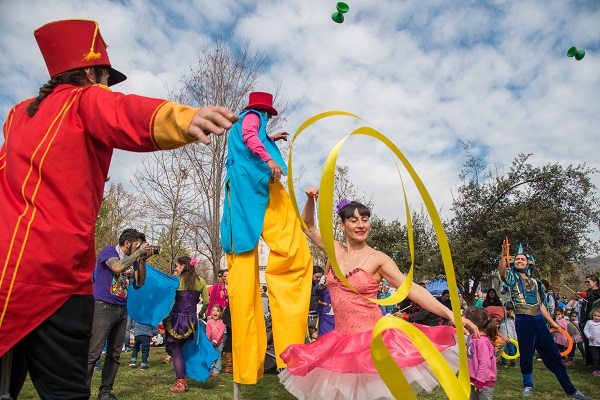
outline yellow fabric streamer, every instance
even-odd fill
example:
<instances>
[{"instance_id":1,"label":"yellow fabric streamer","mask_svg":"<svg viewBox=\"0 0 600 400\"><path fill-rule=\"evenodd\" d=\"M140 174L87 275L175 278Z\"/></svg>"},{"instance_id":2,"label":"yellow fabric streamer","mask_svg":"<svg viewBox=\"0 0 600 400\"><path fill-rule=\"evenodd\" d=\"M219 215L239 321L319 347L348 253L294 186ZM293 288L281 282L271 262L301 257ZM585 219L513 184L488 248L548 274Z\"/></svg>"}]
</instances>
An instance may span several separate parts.
<instances>
[{"instance_id":1,"label":"yellow fabric streamer","mask_svg":"<svg viewBox=\"0 0 600 400\"><path fill-rule=\"evenodd\" d=\"M409 337L429 365L444 390L450 399L467 399L470 394L470 385L465 340L455 275L449 247L443 225L431 198L424 185L417 174L401 151L384 135L370 127L361 127L352 132L340 141L333 149L326 160L321 179L319 209L321 235L326 252L336 276L350 288L360 295L352 286L341 272L335 256L333 232L333 196L336 162L341 147L350 136L359 134L372 137L384 143L402 163L415 183L432 221L440 249L450 292L450 296L457 332L460 361L458 378L454 375L449 366L439 351L424 334L409 323L398 318L381 318L374 328L371 349L373 361L383 380L394 396L398 398L416 398L400 369L394 361L383 342L381 335L386 329L399 329ZM379 305L393 305L407 297L413 281L414 259L414 241L412 235L412 224L403 180L402 183L405 202L411 259L411 267L404 282L393 295L386 299L367 299ZM290 194L296 213L300 216L294 189L292 162L294 142L301 132L318 120L331 116L348 116L365 121L361 118L345 111L330 111L312 116L300 126L292 138L288 160L288 181Z\"/></svg>"}]
</instances>

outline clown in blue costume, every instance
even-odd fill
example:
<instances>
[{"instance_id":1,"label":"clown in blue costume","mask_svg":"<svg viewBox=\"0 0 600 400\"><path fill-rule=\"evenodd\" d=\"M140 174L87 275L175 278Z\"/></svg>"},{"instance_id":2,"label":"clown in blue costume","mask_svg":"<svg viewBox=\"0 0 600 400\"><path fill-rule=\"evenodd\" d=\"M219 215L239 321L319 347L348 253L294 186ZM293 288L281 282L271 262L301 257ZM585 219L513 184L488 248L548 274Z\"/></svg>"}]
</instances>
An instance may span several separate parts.
<instances>
[{"instance_id":1,"label":"clown in blue costume","mask_svg":"<svg viewBox=\"0 0 600 400\"><path fill-rule=\"evenodd\" d=\"M233 377L235 383L254 384L263 376L267 340L258 273L258 241L262 237L270 249L265 275L273 324L273 335L278 367L283 368L285 364L278 355L291 344L303 343L310 300L312 261L307 241L288 194L280 181L281 175L287 173L287 168L274 140L266 134L267 122L271 116L278 115L272 104L272 95L264 92L253 92L237 123L230 130L228 140L227 174L225 181L225 198L221 230L221 244L227 254L228 270L228 290L232 324ZM275 139L287 139L287 133L282 132L274 136Z\"/></svg>"},{"instance_id":2,"label":"clown in blue costume","mask_svg":"<svg viewBox=\"0 0 600 400\"><path fill-rule=\"evenodd\" d=\"M514 258L514 268L510 268L509 262L508 245L506 241L502 248L502 253L498 268L500 279L508 286L515 309L516 318L515 320L520 352L520 365L524 388L522 394L530 397L533 393L532 365L536 349L547 369L554 373L565 392L569 398L591 400L591 398L578 391L571 382L557 347L545 322L558 330L559 326L550 316L545 305L545 289L542 283L538 280L531 278L531 271L535 265L534 257L522 251L522 246L519 247Z\"/></svg>"}]
</instances>

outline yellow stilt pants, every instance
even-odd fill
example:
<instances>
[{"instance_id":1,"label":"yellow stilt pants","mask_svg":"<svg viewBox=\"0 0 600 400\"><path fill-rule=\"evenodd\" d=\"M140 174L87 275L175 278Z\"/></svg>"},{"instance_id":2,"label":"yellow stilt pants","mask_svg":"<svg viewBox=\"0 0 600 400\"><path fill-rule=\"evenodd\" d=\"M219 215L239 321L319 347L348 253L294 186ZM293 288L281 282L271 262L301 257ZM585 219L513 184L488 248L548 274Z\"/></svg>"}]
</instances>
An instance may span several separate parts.
<instances>
[{"instance_id":1,"label":"yellow stilt pants","mask_svg":"<svg viewBox=\"0 0 600 400\"><path fill-rule=\"evenodd\" d=\"M282 368L286 366L278 355L290 345L304 343L311 289L312 261L307 241L288 194L283 186L278 180L269 184L270 196L264 220L262 236L270 250L265 275L268 287L268 294L273 326L273 336L278 367ZM266 348L266 332L261 297L258 267L258 246L253 250L239 254L228 254L228 290L232 324L233 375L235 383L254 384L263 377Z\"/></svg>"}]
</instances>

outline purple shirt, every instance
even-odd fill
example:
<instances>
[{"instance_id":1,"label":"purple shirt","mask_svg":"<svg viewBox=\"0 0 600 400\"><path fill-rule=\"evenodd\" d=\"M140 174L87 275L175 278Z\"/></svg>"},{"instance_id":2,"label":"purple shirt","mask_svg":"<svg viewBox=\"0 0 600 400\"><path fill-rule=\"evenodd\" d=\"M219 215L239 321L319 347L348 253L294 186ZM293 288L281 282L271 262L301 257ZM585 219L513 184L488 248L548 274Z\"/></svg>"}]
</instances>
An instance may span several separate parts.
<instances>
[{"instance_id":1,"label":"purple shirt","mask_svg":"<svg viewBox=\"0 0 600 400\"><path fill-rule=\"evenodd\" d=\"M107 259L115 257L119 259L119 254L114 246L106 246L101 251L98 257L94 273L94 296L95 300L99 300L108 303L122 306L126 306L127 300L127 293L130 280L133 275L134 267L127 268L123 273L115 274L106 264ZM137 261L134 266L137 270Z\"/></svg>"}]
</instances>

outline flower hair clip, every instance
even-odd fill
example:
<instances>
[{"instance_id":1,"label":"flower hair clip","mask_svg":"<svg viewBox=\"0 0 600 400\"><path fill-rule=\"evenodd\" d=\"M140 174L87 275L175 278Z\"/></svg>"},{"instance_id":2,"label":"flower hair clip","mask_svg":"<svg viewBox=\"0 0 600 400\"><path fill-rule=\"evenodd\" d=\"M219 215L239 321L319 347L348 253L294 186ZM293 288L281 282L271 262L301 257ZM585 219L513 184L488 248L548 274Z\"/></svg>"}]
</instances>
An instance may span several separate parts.
<instances>
[{"instance_id":1,"label":"flower hair clip","mask_svg":"<svg viewBox=\"0 0 600 400\"><path fill-rule=\"evenodd\" d=\"M351 203L350 201L344 198L339 201L336 206L338 217L341 213L342 209Z\"/></svg>"},{"instance_id":2,"label":"flower hair clip","mask_svg":"<svg viewBox=\"0 0 600 400\"><path fill-rule=\"evenodd\" d=\"M197 260L196 258L192 258L190 261L190 265L194 267L195 267L196 263L197 265Z\"/></svg>"}]
</instances>

